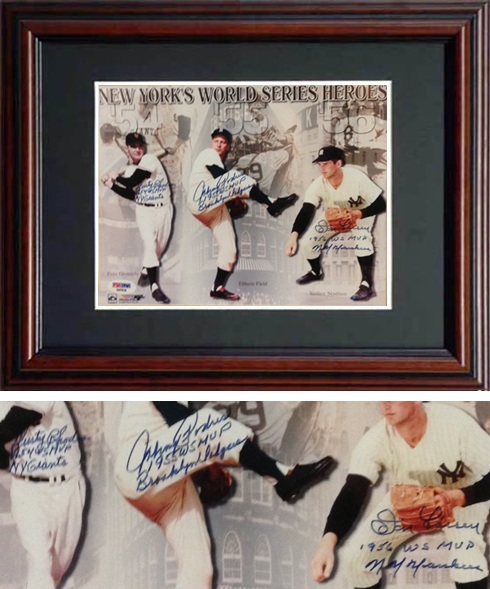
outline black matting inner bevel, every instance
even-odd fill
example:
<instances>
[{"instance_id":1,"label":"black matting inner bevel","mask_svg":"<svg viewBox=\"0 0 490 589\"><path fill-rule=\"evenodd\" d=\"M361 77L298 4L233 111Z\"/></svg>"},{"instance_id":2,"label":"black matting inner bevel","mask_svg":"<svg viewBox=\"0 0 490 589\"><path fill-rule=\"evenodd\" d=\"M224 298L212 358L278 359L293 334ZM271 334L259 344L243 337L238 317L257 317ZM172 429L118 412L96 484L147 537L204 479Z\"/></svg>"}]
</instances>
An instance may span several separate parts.
<instances>
[{"instance_id":1,"label":"black matting inner bevel","mask_svg":"<svg viewBox=\"0 0 490 589\"><path fill-rule=\"evenodd\" d=\"M113 348L120 351L149 348L183 349L280 348L364 348L443 348L444 342L444 43L402 42L353 43L303 42L197 43L136 42L99 44L70 40L42 42L42 154L42 348L61 349ZM302 81L391 80L393 104L393 311L189 310L94 311L94 81L214 81Z\"/></svg>"}]
</instances>

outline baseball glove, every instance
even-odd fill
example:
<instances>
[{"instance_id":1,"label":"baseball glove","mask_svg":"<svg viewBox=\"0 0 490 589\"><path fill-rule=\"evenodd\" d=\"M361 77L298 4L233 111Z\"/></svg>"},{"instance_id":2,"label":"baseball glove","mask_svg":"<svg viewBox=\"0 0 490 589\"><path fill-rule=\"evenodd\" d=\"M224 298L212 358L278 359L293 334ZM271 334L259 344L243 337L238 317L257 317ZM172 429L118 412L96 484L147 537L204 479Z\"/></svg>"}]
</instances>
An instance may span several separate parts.
<instances>
[{"instance_id":1,"label":"baseball glove","mask_svg":"<svg viewBox=\"0 0 490 589\"><path fill-rule=\"evenodd\" d=\"M333 207L325 209L325 218L331 230L337 232L347 232L356 227L356 220L349 210Z\"/></svg>"},{"instance_id":2,"label":"baseball glove","mask_svg":"<svg viewBox=\"0 0 490 589\"><path fill-rule=\"evenodd\" d=\"M107 145L112 143L115 137L122 137L122 134L119 128L109 123L104 123L100 128L99 132L103 143Z\"/></svg>"},{"instance_id":3,"label":"baseball glove","mask_svg":"<svg viewBox=\"0 0 490 589\"><path fill-rule=\"evenodd\" d=\"M435 486L424 486L399 484L393 486L391 490L391 500L395 513L401 524L403 529L409 530L414 533L425 533L438 531L454 521L453 507L449 497L442 488Z\"/></svg>"},{"instance_id":4,"label":"baseball glove","mask_svg":"<svg viewBox=\"0 0 490 589\"><path fill-rule=\"evenodd\" d=\"M234 485L234 480L229 471L217 464L214 464L204 469L197 471L193 476L194 482L198 488L201 501L206 505L218 503L231 497Z\"/></svg>"},{"instance_id":5,"label":"baseball glove","mask_svg":"<svg viewBox=\"0 0 490 589\"><path fill-rule=\"evenodd\" d=\"M248 211L248 204L241 198L235 198L227 202L227 207L231 217L234 219L242 218Z\"/></svg>"}]
</instances>

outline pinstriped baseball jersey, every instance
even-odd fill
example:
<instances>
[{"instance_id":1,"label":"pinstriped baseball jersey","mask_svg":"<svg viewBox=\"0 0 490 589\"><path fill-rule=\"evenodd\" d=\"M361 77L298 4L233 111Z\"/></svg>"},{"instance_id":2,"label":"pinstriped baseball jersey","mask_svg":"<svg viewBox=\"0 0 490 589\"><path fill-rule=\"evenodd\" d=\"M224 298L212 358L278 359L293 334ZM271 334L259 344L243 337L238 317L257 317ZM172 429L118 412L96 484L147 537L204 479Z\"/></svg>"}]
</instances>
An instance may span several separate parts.
<instances>
[{"instance_id":1,"label":"pinstriped baseball jersey","mask_svg":"<svg viewBox=\"0 0 490 589\"><path fill-rule=\"evenodd\" d=\"M216 151L212 148L206 148L198 155L193 165L189 183L189 198L192 199L200 183L212 181L214 178L206 166L211 166L216 165L225 170L222 160Z\"/></svg>"},{"instance_id":2,"label":"pinstriped baseball jersey","mask_svg":"<svg viewBox=\"0 0 490 589\"><path fill-rule=\"evenodd\" d=\"M317 207L322 204L324 208L333 207L363 209L374 202L383 190L375 184L365 173L354 167L348 165L341 168L343 175L342 184L336 189L321 175L313 181L307 189L305 194L304 203L310 203Z\"/></svg>"},{"instance_id":3,"label":"pinstriped baseball jersey","mask_svg":"<svg viewBox=\"0 0 490 589\"><path fill-rule=\"evenodd\" d=\"M410 446L384 418L365 434L354 450L348 473L366 476L374 485L383 469L388 471L391 476L390 484L400 483L441 486L445 488L462 488L475 482L490 471L490 437L477 423L473 418L458 408L438 403L430 403L424 405L427 416L427 428L423 437L415 447Z\"/></svg>"}]
</instances>

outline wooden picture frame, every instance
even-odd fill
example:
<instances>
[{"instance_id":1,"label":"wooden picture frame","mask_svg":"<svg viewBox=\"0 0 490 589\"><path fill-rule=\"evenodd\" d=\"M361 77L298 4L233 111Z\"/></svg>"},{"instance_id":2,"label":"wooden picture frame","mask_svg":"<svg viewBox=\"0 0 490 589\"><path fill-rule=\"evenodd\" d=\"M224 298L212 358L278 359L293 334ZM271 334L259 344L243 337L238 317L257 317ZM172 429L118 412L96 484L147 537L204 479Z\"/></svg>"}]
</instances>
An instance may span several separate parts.
<instances>
[{"instance_id":1,"label":"wooden picture frame","mask_svg":"<svg viewBox=\"0 0 490 589\"><path fill-rule=\"evenodd\" d=\"M3 32L2 89L2 229L3 237L2 278L2 385L5 390L50 389L95 389L354 390L488 390L489 384L489 98L489 6L487 1L459 2L432 0L428 2L343 2L141 3L41 3L7 2L2 5ZM39 150L39 104L40 54L44 42L69 39L90 43L102 40L132 42L157 39L190 40L195 38L247 42L255 40L373 42L389 39L408 43L421 41L441 44L444 50L451 107L446 121L449 141L445 153L452 171L444 189L450 212L444 220L446 257L443 345L436 349L335 349L328 347L312 350L301 347L286 350L226 349L151 351L133 349L96 351L88 347L49 349L42 342L43 302L40 296L41 227L40 201L42 165Z\"/></svg>"}]
</instances>

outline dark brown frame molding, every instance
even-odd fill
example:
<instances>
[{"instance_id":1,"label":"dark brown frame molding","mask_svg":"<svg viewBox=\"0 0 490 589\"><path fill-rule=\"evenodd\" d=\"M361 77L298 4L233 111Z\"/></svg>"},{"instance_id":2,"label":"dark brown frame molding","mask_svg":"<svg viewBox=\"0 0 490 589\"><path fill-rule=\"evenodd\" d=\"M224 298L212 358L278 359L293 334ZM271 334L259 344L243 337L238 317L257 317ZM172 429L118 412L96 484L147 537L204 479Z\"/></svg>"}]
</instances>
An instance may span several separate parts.
<instances>
[{"instance_id":1,"label":"dark brown frame molding","mask_svg":"<svg viewBox=\"0 0 490 589\"><path fill-rule=\"evenodd\" d=\"M489 0L374 2L309 2L291 1L165 2L25 2L8 0L2 4L2 140L1 161L2 269L2 386L4 390L105 389L302 390L489 390L489 51ZM453 105L451 159L456 163L448 198L453 197L450 232L453 238L454 265L451 270L455 300L445 326L445 349L348 353L327 348L312 356L299 349L287 356L243 354L181 355L128 355L52 354L41 347L39 335L40 302L39 291L39 182L37 81L39 76L39 49L41 42L67 36L89 40L169 37L181 41L196 36L195 19L199 17L199 38L218 38L228 36L232 22L234 40L277 39L300 41L306 39L330 39L356 42L380 39L412 41L435 40L442 42L453 57ZM23 214L21 232L12 221L19 200ZM21 130L15 128L15 100L21 101ZM14 158L20 157L22 177L14 177ZM17 77L16 59L20 59L20 81ZM23 268L21 281L17 268Z\"/></svg>"}]
</instances>

